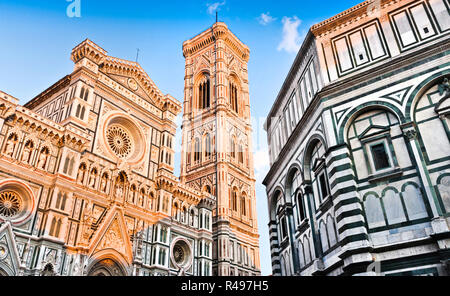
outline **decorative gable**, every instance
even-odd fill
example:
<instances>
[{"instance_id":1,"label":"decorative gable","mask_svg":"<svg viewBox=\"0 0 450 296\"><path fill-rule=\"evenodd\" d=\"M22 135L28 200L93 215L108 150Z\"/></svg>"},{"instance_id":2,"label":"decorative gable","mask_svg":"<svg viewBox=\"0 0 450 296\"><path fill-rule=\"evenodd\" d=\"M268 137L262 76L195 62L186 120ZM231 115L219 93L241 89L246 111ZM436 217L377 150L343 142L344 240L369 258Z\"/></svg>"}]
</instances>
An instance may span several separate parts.
<instances>
[{"instance_id":1,"label":"decorative gable","mask_svg":"<svg viewBox=\"0 0 450 296\"><path fill-rule=\"evenodd\" d=\"M4 272L8 275L15 276L19 275L19 270L21 265L21 261L15 241L13 232L11 224L7 221L0 229L0 272Z\"/></svg>"},{"instance_id":2,"label":"decorative gable","mask_svg":"<svg viewBox=\"0 0 450 296\"><path fill-rule=\"evenodd\" d=\"M119 253L130 262L132 261L132 249L130 239L127 232L127 226L123 214L120 210L116 209L116 210L113 209L107 217L96 237L92 242L90 249L90 256L98 252L106 250L111 249Z\"/></svg>"}]
</instances>

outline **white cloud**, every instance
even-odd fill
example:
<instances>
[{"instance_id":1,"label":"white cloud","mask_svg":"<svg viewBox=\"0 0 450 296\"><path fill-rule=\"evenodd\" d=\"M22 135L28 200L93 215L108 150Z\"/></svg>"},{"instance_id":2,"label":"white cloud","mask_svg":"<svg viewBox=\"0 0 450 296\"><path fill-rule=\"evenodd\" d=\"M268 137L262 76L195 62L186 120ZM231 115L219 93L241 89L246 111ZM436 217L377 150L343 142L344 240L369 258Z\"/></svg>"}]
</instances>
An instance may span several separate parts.
<instances>
[{"instance_id":1,"label":"white cloud","mask_svg":"<svg viewBox=\"0 0 450 296\"><path fill-rule=\"evenodd\" d=\"M220 2L208 3L207 6L207 10L208 14L213 15L214 15L217 10L221 10L219 8L227 3L225 2L227 1L222 1L224 2Z\"/></svg>"},{"instance_id":2,"label":"white cloud","mask_svg":"<svg viewBox=\"0 0 450 296\"><path fill-rule=\"evenodd\" d=\"M301 37L298 31L298 29L302 22L298 17L294 16L292 17L283 17L282 21L283 25L283 38L281 42L278 47L278 51L284 50L290 53L297 53L301 45Z\"/></svg>"},{"instance_id":3,"label":"white cloud","mask_svg":"<svg viewBox=\"0 0 450 296\"><path fill-rule=\"evenodd\" d=\"M266 175L270 168L270 163L269 154L267 150L259 150L254 152L254 161L255 177L259 185L260 184L261 184Z\"/></svg>"},{"instance_id":4,"label":"white cloud","mask_svg":"<svg viewBox=\"0 0 450 296\"><path fill-rule=\"evenodd\" d=\"M264 26L269 24L276 20L276 18L272 17L270 14L270 12L266 13L262 13L258 19L259 23Z\"/></svg>"}]
</instances>

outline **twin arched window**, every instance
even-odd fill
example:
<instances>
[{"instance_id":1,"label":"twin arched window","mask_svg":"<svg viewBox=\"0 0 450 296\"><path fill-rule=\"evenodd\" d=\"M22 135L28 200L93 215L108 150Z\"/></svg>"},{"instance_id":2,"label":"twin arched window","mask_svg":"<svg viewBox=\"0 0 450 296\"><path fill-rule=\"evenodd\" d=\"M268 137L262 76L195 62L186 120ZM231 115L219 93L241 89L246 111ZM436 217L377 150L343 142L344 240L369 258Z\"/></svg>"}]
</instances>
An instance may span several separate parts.
<instances>
[{"instance_id":1,"label":"twin arched window","mask_svg":"<svg viewBox=\"0 0 450 296\"><path fill-rule=\"evenodd\" d=\"M244 191L239 198L239 193L237 187L233 188L230 194L230 207L233 212L237 212L240 211L241 218L242 217L250 217L250 210L246 193Z\"/></svg>"},{"instance_id":2,"label":"twin arched window","mask_svg":"<svg viewBox=\"0 0 450 296\"><path fill-rule=\"evenodd\" d=\"M87 88L83 87L82 88L80 92L80 98L84 100L84 101L88 101L89 91Z\"/></svg>"},{"instance_id":3,"label":"twin arched window","mask_svg":"<svg viewBox=\"0 0 450 296\"><path fill-rule=\"evenodd\" d=\"M61 218L58 218L54 217L51 224L49 235L53 237L57 237L58 238L60 234L60 231L62 223Z\"/></svg>"},{"instance_id":4,"label":"twin arched window","mask_svg":"<svg viewBox=\"0 0 450 296\"><path fill-rule=\"evenodd\" d=\"M81 118L79 119L84 120L86 109L84 106L81 106L80 103L77 107L75 116L78 118Z\"/></svg>"},{"instance_id":5,"label":"twin arched window","mask_svg":"<svg viewBox=\"0 0 450 296\"><path fill-rule=\"evenodd\" d=\"M202 154L204 150L204 156L206 160L208 160L212 158L213 152L213 150L215 154L214 144L215 146L214 140L215 140L214 136L212 139L210 134L206 134L203 141L202 141L198 138L197 137L194 141L193 151L194 159L194 163L198 163L202 161ZM188 161L190 158L190 153L188 153Z\"/></svg>"},{"instance_id":6,"label":"twin arched window","mask_svg":"<svg viewBox=\"0 0 450 296\"><path fill-rule=\"evenodd\" d=\"M238 192L236 188L235 187L232 191L231 196L232 197L231 200L232 209L233 211L237 211L238 209L237 202L238 196Z\"/></svg>"},{"instance_id":7,"label":"twin arched window","mask_svg":"<svg viewBox=\"0 0 450 296\"><path fill-rule=\"evenodd\" d=\"M198 89L198 98L197 102L198 104L197 106L199 110L210 108L211 102L210 80L209 76L205 75L199 84Z\"/></svg>"},{"instance_id":8,"label":"twin arched window","mask_svg":"<svg viewBox=\"0 0 450 296\"><path fill-rule=\"evenodd\" d=\"M238 100L238 88L235 82L230 82L229 87L229 91L230 93L229 97L231 109L237 113L239 113Z\"/></svg>"},{"instance_id":9,"label":"twin arched window","mask_svg":"<svg viewBox=\"0 0 450 296\"><path fill-rule=\"evenodd\" d=\"M197 137L197 139L195 139L194 150L194 162L200 162L201 160L201 150L200 141Z\"/></svg>"},{"instance_id":10,"label":"twin arched window","mask_svg":"<svg viewBox=\"0 0 450 296\"><path fill-rule=\"evenodd\" d=\"M72 175L75 161L75 157L70 155L66 157L63 169L63 173L68 175Z\"/></svg>"}]
</instances>

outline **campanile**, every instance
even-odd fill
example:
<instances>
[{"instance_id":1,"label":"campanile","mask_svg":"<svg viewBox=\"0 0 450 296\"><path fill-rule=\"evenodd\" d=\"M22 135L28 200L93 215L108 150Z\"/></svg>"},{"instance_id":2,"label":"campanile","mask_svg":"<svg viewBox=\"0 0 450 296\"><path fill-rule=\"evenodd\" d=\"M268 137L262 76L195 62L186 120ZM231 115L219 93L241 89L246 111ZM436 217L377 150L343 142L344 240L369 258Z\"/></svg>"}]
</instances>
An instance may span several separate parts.
<instances>
[{"instance_id":1,"label":"campanile","mask_svg":"<svg viewBox=\"0 0 450 296\"><path fill-rule=\"evenodd\" d=\"M251 121L248 74L249 48L236 37L228 28L225 23L218 22L202 33L183 43L183 52L185 59L185 77L184 110L182 132L181 181L199 191L207 192L217 198L217 206L213 214L213 275L223 276L260 275L259 240L257 221Z\"/></svg>"}]
</instances>

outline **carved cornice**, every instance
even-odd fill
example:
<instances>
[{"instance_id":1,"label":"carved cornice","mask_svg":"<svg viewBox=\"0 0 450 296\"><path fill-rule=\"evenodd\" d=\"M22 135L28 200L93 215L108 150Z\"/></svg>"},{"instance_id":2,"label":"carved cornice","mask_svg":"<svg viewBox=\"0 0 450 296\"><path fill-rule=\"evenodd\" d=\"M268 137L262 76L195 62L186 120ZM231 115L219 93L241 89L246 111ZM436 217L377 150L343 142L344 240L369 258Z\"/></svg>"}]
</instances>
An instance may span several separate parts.
<instances>
[{"instance_id":1,"label":"carved cornice","mask_svg":"<svg viewBox=\"0 0 450 296\"><path fill-rule=\"evenodd\" d=\"M39 137L49 139L57 146L68 146L81 152L85 149L91 140L91 137L87 134L70 127L64 127L48 119L41 116L26 108L16 104L12 105L10 101L0 98L0 117L5 119L6 124L25 130L29 132L37 133Z\"/></svg>"},{"instance_id":2,"label":"carved cornice","mask_svg":"<svg viewBox=\"0 0 450 296\"><path fill-rule=\"evenodd\" d=\"M192 39L188 40L183 43L183 54L185 58L189 57L193 55L199 51L209 46L215 42L215 40L223 40L240 58L246 62L250 61L249 60L250 54L250 49L243 43L230 31L225 23L220 22L216 23L210 28L206 30Z\"/></svg>"},{"instance_id":3,"label":"carved cornice","mask_svg":"<svg viewBox=\"0 0 450 296\"><path fill-rule=\"evenodd\" d=\"M342 26L345 26L355 21L368 16L375 12L373 9L381 9L388 5L396 3L401 0L367 0L330 18L311 27L311 31L315 36L319 36L325 34L338 28Z\"/></svg>"},{"instance_id":4,"label":"carved cornice","mask_svg":"<svg viewBox=\"0 0 450 296\"><path fill-rule=\"evenodd\" d=\"M32 110L33 109L37 106L43 102L44 102L49 98L62 89L70 85L71 79L71 75L67 75L61 79L50 87L37 96L23 106L25 107Z\"/></svg>"}]
</instances>

